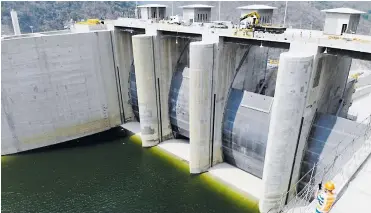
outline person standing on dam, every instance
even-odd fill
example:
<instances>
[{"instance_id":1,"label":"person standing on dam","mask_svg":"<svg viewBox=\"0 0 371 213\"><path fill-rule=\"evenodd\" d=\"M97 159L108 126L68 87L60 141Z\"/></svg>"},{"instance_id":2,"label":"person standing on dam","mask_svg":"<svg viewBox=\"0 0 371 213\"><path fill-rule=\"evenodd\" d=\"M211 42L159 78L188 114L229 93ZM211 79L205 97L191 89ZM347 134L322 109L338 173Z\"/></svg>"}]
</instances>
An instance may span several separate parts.
<instances>
[{"instance_id":1,"label":"person standing on dam","mask_svg":"<svg viewBox=\"0 0 371 213\"><path fill-rule=\"evenodd\" d=\"M327 181L329 182L326 182L324 187L324 191L320 191L322 187L322 183L319 184L319 188L316 194L317 200L318 201L315 213L328 213L332 206L336 198L335 193L334 195L333 191L335 188L335 186L333 182L331 181Z\"/></svg>"}]
</instances>

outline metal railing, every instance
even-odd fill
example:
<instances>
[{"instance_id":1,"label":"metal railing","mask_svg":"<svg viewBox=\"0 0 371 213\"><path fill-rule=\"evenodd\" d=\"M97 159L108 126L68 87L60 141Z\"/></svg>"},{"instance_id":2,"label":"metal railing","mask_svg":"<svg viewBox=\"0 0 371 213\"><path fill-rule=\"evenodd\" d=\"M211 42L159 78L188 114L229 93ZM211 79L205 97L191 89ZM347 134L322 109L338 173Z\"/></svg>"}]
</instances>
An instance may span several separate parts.
<instances>
[{"instance_id":1,"label":"metal railing","mask_svg":"<svg viewBox=\"0 0 371 213\"><path fill-rule=\"evenodd\" d=\"M336 191L337 194L341 195L344 189L358 169L364 162L371 152L371 115L356 126L366 123L366 127L364 132L351 140L352 141L342 140L333 150L333 152L325 157L320 158L307 173L302 176L288 191L282 194L281 199L277 206L276 206L268 212L279 212L302 213L313 212L315 207L315 202L311 202L315 199L315 195L318 189L318 184L324 181L333 180L337 186ZM304 181L308 182L303 186L301 186ZM299 186L302 190L298 190ZM359 140L363 141L356 143Z\"/></svg>"}]
</instances>

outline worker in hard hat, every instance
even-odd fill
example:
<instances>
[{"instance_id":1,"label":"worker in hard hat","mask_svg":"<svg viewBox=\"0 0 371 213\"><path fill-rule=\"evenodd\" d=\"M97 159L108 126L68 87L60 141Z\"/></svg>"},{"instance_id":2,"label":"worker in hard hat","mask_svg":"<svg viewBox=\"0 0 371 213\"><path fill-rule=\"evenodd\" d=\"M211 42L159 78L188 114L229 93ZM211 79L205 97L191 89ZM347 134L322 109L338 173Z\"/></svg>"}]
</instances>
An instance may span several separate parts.
<instances>
[{"instance_id":1,"label":"worker in hard hat","mask_svg":"<svg viewBox=\"0 0 371 213\"><path fill-rule=\"evenodd\" d=\"M315 213L328 213L330 210L336 198L335 193L334 195L335 184L331 181L329 181L325 183L323 192L322 190L321 192L322 187L322 183L319 184L319 189L316 194L317 194L317 201L318 201Z\"/></svg>"}]
</instances>

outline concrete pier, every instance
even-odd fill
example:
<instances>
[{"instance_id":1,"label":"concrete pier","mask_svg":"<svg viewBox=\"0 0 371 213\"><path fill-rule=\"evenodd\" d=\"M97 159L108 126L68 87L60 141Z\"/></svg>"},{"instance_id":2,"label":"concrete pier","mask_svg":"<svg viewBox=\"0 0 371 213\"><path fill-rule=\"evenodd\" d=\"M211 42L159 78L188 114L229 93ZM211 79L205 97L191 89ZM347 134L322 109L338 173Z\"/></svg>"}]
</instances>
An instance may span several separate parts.
<instances>
[{"instance_id":1,"label":"concrete pier","mask_svg":"<svg viewBox=\"0 0 371 213\"><path fill-rule=\"evenodd\" d=\"M156 79L155 68L156 64L154 53L154 36L145 34L146 35L136 35L132 37L133 47L134 62L136 69L136 77L138 97L139 110L142 144L143 147L149 147L154 146L158 144L160 140L159 135L159 119L158 111Z\"/></svg>"},{"instance_id":2,"label":"concrete pier","mask_svg":"<svg viewBox=\"0 0 371 213\"><path fill-rule=\"evenodd\" d=\"M273 104L268 137L268 141L264 166L263 179L264 189L262 198L259 204L260 211L263 213L271 212L281 202L282 194L288 190L297 145L300 135L304 110L313 62L313 54L308 54L294 51L280 54L280 64L277 77L276 88Z\"/></svg>"},{"instance_id":3,"label":"concrete pier","mask_svg":"<svg viewBox=\"0 0 371 213\"><path fill-rule=\"evenodd\" d=\"M190 169L191 174L204 172L211 167L212 143L211 136L212 122L212 98L211 94L213 85L212 76L214 65L214 43L209 43L201 41L202 42L192 42L190 45L190 102L189 106L190 108Z\"/></svg>"}]
</instances>

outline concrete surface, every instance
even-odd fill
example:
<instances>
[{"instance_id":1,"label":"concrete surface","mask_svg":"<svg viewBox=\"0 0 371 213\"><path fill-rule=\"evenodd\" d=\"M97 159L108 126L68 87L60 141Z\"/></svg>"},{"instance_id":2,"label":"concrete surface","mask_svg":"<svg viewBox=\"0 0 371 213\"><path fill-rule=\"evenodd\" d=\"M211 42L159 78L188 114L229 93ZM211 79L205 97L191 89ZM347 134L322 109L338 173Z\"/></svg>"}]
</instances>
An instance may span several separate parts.
<instances>
[{"instance_id":1,"label":"concrete surface","mask_svg":"<svg viewBox=\"0 0 371 213\"><path fill-rule=\"evenodd\" d=\"M1 86L2 92L2 155L23 151L66 141L103 131L121 124L120 111L118 104L117 92L111 39L109 31L91 33L48 35L2 40L1 58L2 72Z\"/></svg>"},{"instance_id":2,"label":"concrete surface","mask_svg":"<svg viewBox=\"0 0 371 213\"><path fill-rule=\"evenodd\" d=\"M350 182L345 192L336 203L330 212L333 213L337 213L360 212L365 212L365 213L370 211L371 191L371 157L369 156L364 165L360 169L354 178Z\"/></svg>"},{"instance_id":3,"label":"concrete surface","mask_svg":"<svg viewBox=\"0 0 371 213\"><path fill-rule=\"evenodd\" d=\"M222 126L224 110L225 110L230 88L236 75L236 69L241 59L248 47L246 45L242 45L227 43L225 43L221 38L218 44L218 53L216 63L216 68L213 75L214 81L219 83L213 88L213 92L216 96L215 105L215 125L214 134L213 165L217 163L223 162L222 145Z\"/></svg>"},{"instance_id":4,"label":"concrete surface","mask_svg":"<svg viewBox=\"0 0 371 213\"><path fill-rule=\"evenodd\" d=\"M141 129L140 127L140 123L136 121L131 121L133 122L128 122L121 125L120 126L125 129L135 134L141 135L140 134Z\"/></svg>"},{"instance_id":5,"label":"concrete surface","mask_svg":"<svg viewBox=\"0 0 371 213\"><path fill-rule=\"evenodd\" d=\"M172 131L170 122L169 109L169 98L170 88L172 81L173 73L175 72L175 68L178 62L184 64L189 64L189 46L186 46L188 39L182 38L178 38L162 36L161 32L157 32L155 47L154 51L156 56L156 80L158 85L157 87L159 99L158 98L159 106L159 111L161 116L160 122L161 134L161 142L173 138ZM181 53L185 47L185 54L183 54L182 58L179 58Z\"/></svg>"},{"instance_id":6,"label":"concrete surface","mask_svg":"<svg viewBox=\"0 0 371 213\"><path fill-rule=\"evenodd\" d=\"M318 111L321 112L330 114L335 115L338 110L340 101L343 97L344 92L349 73L350 68L352 59L348 57L341 56L337 56L326 54L322 54L321 62L322 66L321 71L320 69L321 74L319 82L320 91L318 99Z\"/></svg>"},{"instance_id":7,"label":"concrete surface","mask_svg":"<svg viewBox=\"0 0 371 213\"><path fill-rule=\"evenodd\" d=\"M209 169L208 173L224 182L228 185L237 190L249 196L252 196L259 200L261 198L263 189L263 183L261 179L247 173L242 170L238 169L238 168L227 163L221 163L214 166Z\"/></svg>"},{"instance_id":8,"label":"concrete surface","mask_svg":"<svg viewBox=\"0 0 371 213\"><path fill-rule=\"evenodd\" d=\"M293 29L289 29L287 33L283 34L258 33L258 35L254 38L239 36L234 36L235 29L215 29L211 28L206 24L202 27L197 25L187 26L174 25L162 23L152 23L148 21L126 18L120 18L113 23L117 26L122 26L147 29L155 28L159 30L190 33L207 35L208 34L216 34L220 36L233 37L255 40L262 40L289 43L293 41L298 41L315 44L319 46L336 48L337 49L345 49L367 53L371 53L371 36L357 35L346 34L342 36L332 37L328 35L324 35L323 32L313 30Z\"/></svg>"},{"instance_id":9,"label":"concrete surface","mask_svg":"<svg viewBox=\"0 0 371 213\"><path fill-rule=\"evenodd\" d=\"M115 57L117 67L116 67L118 75L119 83L118 81L121 91L120 95L121 97L121 103L123 110L123 115L124 121L132 121L135 119L132 107L130 104L129 89L128 80L129 82L129 75L131 67L133 61L132 38L133 34L127 32L121 31L118 29L114 31Z\"/></svg>"},{"instance_id":10,"label":"concrete surface","mask_svg":"<svg viewBox=\"0 0 371 213\"><path fill-rule=\"evenodd\" d=\"M289 51L280 55L280 64L277 77L275 97L274 97L270 123L263 175L263 196L259 203L259 208L262 213L267 213L281 201L281 197L288 189L290 183L293 161L294 163L296 149L300 132L301 122L303 116L306 103L306 98L313 64L314 56L312 53Z\"/></svg>"},{"instance_id":11,"label":"concrete surface","mask_svg":"<svg viewBox=\"0 0 371 213\"><path fill-rule=\"evenodd\" d=\"M367 106L371 106L371 92L370 94L362 96L355 100L353 100L353 103L349 110L349 114L356 116L356 121L359 122L364 122L366 118L370 116L371 112L371 107L364 107Z\"/></svg>"},{"instance_id":12,"label":"concrete surface","mask_svg":"<svg viewBox=\"0 0 371 213\"><path fill-rule=\"evenodd\" d=\"M189 154L190 148L190 144L188 140L184 139L172 139L165 141L158 144L158 148L159 147L168 152L188 162L190 161L190 152Z\"/></svg>"},{"instance_id":13,"label":"concrete surface","mask_svg":"<svg viewBox=\"0 0 371 213\"><path fill-rule=\"evenodd\" d=\"M190 98L189 104L190 128L190 173L199 173L207 171L211 165L211 151L212 143L211 145L212 131L212 103L213 97L211 96L213 87L212 74L214 66L214 43L200 42L192 42L190 45L190 67L189 71L190 75L190 92L189 90Z\"/></svg>"},{"instance_id":14,"label":"concrete surface","mask_svg":"<svg viewBox=\"0 0 371 213\"><path fill-rule=\"evenodd\" d=\"M142 143L142 147L149 147L157 145L160 141L160 133L158 108L157 97L156 76L155 71L156 61L153 50L154 46L154 35L135 35L132 39L133 44L134 66L135 64L136 79L138 98Z\"/></svg>"}]
</instances>

